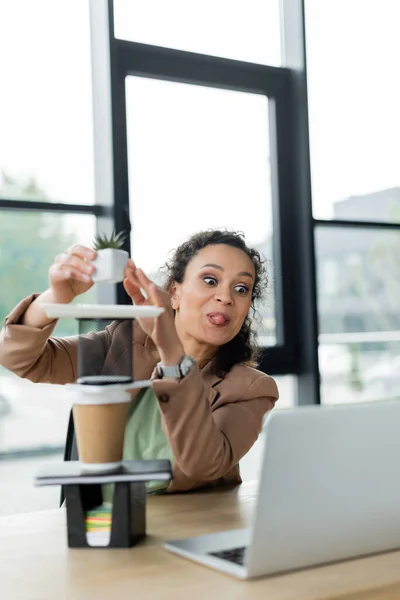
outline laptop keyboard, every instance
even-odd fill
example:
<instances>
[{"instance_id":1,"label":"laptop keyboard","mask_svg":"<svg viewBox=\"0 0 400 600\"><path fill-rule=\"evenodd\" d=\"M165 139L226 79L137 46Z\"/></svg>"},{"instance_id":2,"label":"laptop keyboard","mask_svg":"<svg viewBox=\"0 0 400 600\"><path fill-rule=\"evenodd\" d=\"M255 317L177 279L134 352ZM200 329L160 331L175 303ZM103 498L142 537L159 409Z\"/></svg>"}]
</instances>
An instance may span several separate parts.
<instances>
[{"instance_id":1,"label":"laptop keyboard","mask_svg":"<svg viewBox=\"0 0 400 600\"><path fill-rule=\"evenodd\" d=\"M243 566L244 562L244 558L245 552L247 548L245 547L237 547L239 548L234 548L227 550L216 552L211 552L210 555L227 560L236 564Z\"/></svg>"}]
</instances>

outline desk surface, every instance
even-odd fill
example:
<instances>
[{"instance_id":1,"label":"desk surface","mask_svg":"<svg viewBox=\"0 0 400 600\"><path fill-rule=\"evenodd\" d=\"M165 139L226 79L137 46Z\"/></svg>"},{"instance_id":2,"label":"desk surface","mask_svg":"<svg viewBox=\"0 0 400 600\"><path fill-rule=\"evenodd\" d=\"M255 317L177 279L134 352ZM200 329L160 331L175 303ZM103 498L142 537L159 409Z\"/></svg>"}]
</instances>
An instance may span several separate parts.
<instances>
[{"instance_id":1,"label":"desk surface","mask_svg":"<svg viewBox=\"0 0 400 600\"><path fill-rule=\"evenodd\" d=\"M161 600L167 598L198 600L228 599L235 600L400 600L400 551L291 573L258 580L243 582L170 553L161 546L163 540L246 526L249 524L256 500L257 486L253 483L246 483L234 489L190 494L153 496L148 498L147 511L147 538L137 546L129 550L71 549L67 548L65 510L60 509L0 518L0 593L2 600L92 600L138 598Z\"/></svg>"}]
</instances>

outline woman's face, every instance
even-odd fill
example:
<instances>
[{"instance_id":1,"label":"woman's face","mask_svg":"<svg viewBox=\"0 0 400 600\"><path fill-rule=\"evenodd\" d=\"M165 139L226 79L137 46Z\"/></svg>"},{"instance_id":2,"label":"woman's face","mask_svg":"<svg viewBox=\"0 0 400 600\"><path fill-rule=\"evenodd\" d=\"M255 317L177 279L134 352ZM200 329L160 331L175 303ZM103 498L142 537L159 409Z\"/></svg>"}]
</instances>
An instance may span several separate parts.
<instances>
[{"instance_id":1,"label":"woman's face","mask_svg":"<svg viewBox=\"0 0 400 600\"><path fill-rule=\"evenodd\" d=\"M217 347L227 343L237 335L250 308L255 275L255 269L252 261L245 252L233 247L222 244L205 246L189 263L186 269L184 281L180 284L174 284L171 291L171 297L172 307L176 310L175 321L178 333L182 341L192 338L193 341L207 346Z\"/></svg>"}]
</instances>

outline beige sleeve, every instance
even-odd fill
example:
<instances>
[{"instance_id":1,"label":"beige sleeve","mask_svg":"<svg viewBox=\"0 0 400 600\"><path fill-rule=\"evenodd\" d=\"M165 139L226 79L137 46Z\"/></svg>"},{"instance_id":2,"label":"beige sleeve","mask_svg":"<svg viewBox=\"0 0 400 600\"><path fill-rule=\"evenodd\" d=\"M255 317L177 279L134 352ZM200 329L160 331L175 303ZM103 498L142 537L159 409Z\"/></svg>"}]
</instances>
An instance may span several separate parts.
<instances>
[{"instance_id":1,"label":"beige sleeve","mask_svg":"<svg viewBox=\"0 0 400 600\"><path fill-rule=\"evenodd\" d=\"M44 382L62 384L75 381L76 377L77 351L77 336L66 338L50 338L51 334L56 326L57 320L42 328L37 328L21 324L21 318L31 303L36 299L38 295L32 295L20 302L6 318L3 328L0 333L0 364L20 377L27 378L34 382Z\"/></svg>"},{"instance_id":2,"label":"beige sleeve","mask_svg":"<svg viewBox=\"0 0 400 600\"><path fill-rule=\"evenodd\" d=\"M31 327L21 324L22 316L38 295L33 295L20 302L6 318L4 326L0 333L0 364L20 377L36 382L62 384L75 382L77 377L78 351L78 336L62 337L50 337L56 325L57 320L42 328ZM147 338L135 320L134 333L135 351L135 370L141 378L148 378L157 360L146 354L145 349ZM81 337L96 339L97 346L101 346L105 359L114 363L118 358L118 351L121 350L117 335L115 340L113 335L117 329L117 323L115 322L99 333L92 333Z\"/></svg>"},{"instance_id":3,"label":"beige sleeve","mask_svg":"<svg viewBox=\"0 0 400 600\"><path fill-rule=\"evenodd\" d=\"M234 402L215 404L215 410L210 407L209 394L215 393L214 389L206 386L196 365L182 381L153 380L153 385L158 398L165 432L177 463L184 474L188 477L195 480L211 481L224 476L250 449L260 433L264 414L273 408L278 395L275 381L263 373L250 385L243 397Z\"/></svg>"}]
</instances>

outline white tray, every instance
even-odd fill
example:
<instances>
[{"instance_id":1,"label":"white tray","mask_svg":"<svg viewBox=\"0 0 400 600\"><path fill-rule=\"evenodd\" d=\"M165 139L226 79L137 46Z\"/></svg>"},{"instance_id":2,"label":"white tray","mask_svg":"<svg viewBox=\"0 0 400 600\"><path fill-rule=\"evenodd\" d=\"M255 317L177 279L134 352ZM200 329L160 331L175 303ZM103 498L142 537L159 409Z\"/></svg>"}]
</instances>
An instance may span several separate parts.
<instances>
[{"instance_id":1,"label":"white tray","mask_svg":"<svg viewBox=\"0 0 400 600\"><path fill-rule=\"evenodd\" d=\"M47 317L52 318L61 318L65 317L74 318L103 319L101 318L112 319L131 319L145 317L158 317L165 309L160 307L150 306L120 305L110 305L70 304L52 304L42 303L41 305Z\"/></svg>"}]
</instances>

